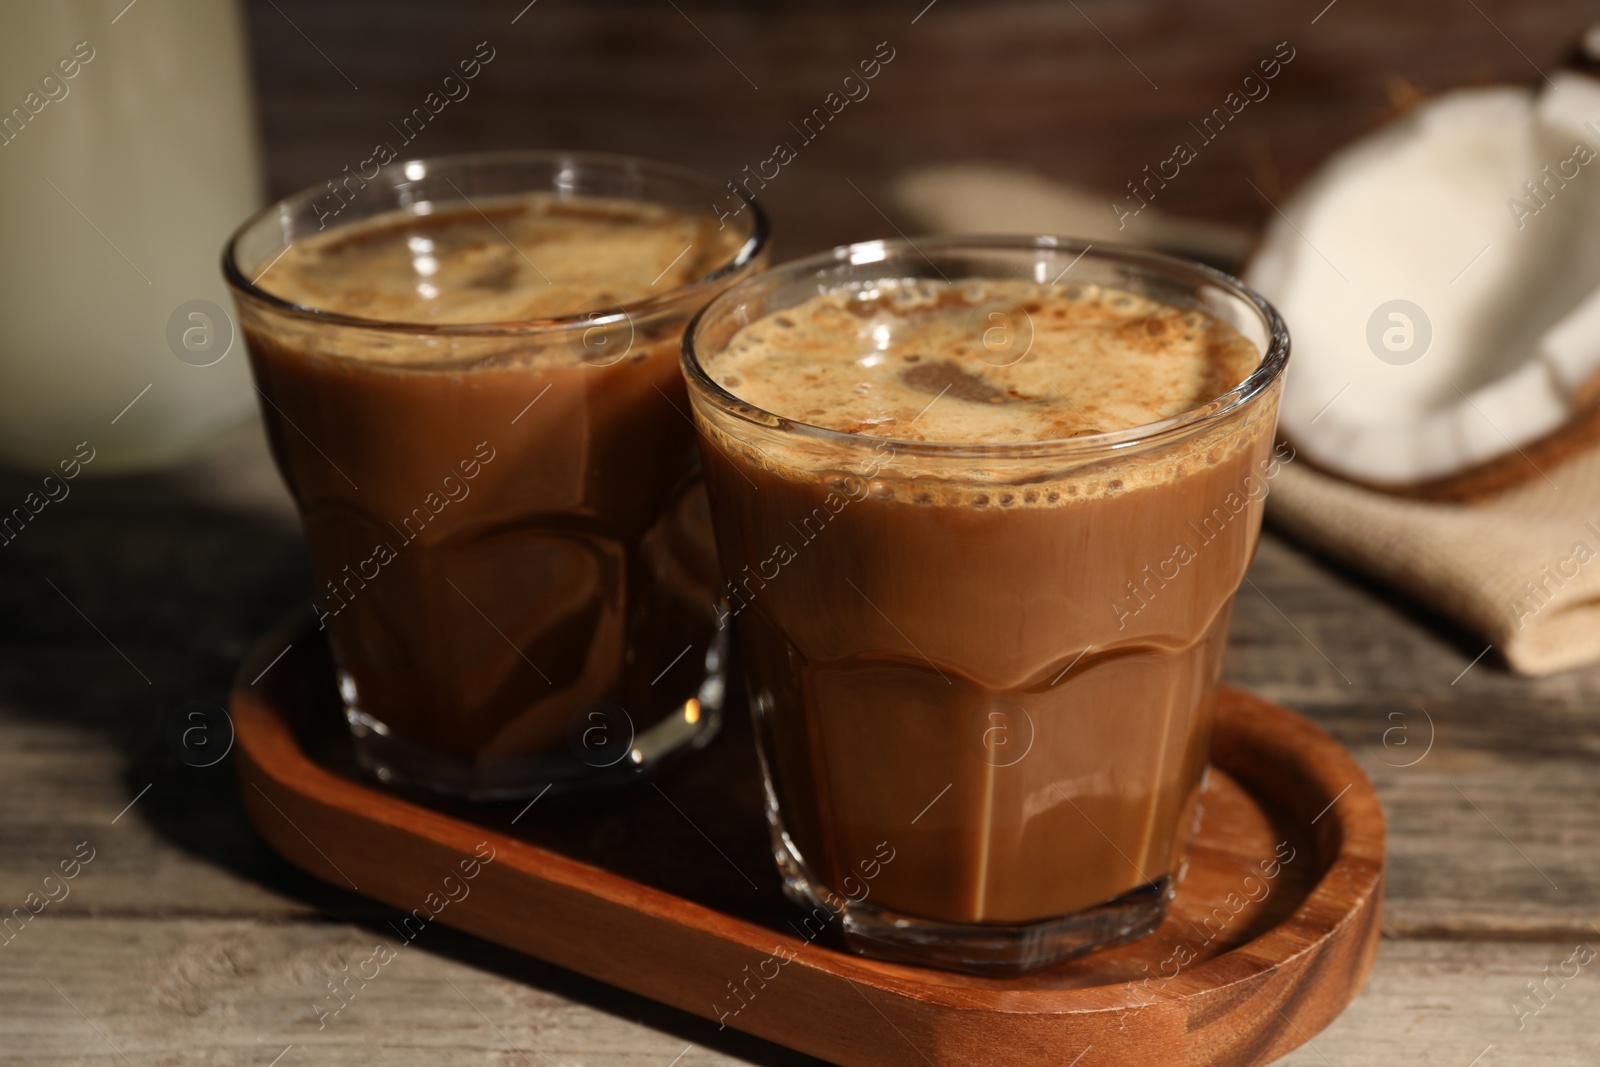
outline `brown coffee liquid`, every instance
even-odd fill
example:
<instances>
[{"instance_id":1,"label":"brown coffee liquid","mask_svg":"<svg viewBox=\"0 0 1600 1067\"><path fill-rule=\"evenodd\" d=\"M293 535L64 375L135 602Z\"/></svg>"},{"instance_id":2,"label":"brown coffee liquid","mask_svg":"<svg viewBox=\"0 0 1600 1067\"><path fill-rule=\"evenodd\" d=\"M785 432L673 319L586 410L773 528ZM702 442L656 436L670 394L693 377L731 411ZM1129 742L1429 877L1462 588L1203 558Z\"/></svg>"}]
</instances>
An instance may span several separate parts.
<instances>
[{"instance_id":1,"label":"brown coffee liquid","mask_svg":"<svg viewBox=\"0 0 1600 1067\"><path fill-rule=\"evenodd\" d=\"M961 459L927 456L905 442L1000 444L1053 440L1150 423L1195 408L1237 384L1260 362L1257 348L1213 316L1104 288L995 283L901 283L815 298L747 325L706 368L720 384L756 406L796 421L885 439L846 449L798 431L744 443L701 423L729 608L740 629L767 758L789 834L805 863L833 891L885 841L896 853L870 885L870 903L909 916L956 922L1021 923L1071 914L1177 872L1195 814L1232 596L1254 551L1269 464L1271 417L1235 415L1180 441L1094 462L985 455Z\"/></svg>"},{"instance_id":2,"label":"brown coffee liquid","mask_svg":"<svg viewBox=\"0 0 1600 1067\"><path fill-rule=\"evenodd\" d=\"M397 737L439 752L496 760L560 750L573 717L600 700L621 705L642 730L653 713L694 695L714 625L709 523L695 481L697 458L675 354L689 308L601 334L444 336L418 331L344 329L255 313L243 322L278 464L303 512L316 580L315 604L335 648L347 701ZM400 212L296 242L259 280L275 296L318 309L423 326L530 321L638 301L704 276L732 260L736 247L710 217L634 202L530 196L420 214Z\"/></svg>"}]
</instances>

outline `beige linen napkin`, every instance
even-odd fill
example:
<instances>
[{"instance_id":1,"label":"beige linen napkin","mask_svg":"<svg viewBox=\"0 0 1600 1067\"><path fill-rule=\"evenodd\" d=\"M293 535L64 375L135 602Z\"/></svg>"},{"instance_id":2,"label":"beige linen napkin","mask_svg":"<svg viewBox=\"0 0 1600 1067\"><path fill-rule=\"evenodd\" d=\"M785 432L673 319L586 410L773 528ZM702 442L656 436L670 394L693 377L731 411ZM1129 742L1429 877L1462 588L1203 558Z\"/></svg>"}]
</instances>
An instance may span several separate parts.
<instances>
[{"instance_id":1,"label":"beige linen napkin","mask_svg":"<svg viewBox=\"0 0 1600 1067\"><path fill-rule=\"evenodd\" d=\"M1590 450L1488 501L1475 504L1431 503L1373 491L1291 462L1273 479L1267 515L1273 524L1320 551L1397 587L1484 636L1519 673L1546 674L1600 659L1600 451Z\"/></svg>"},{"instance_id":2,"label":"beige linen napkin","mask_svg":"<svg viewBox=\"0 0 1600 1067\"><path fill-rule=\"evenodd\" d=\"M1600 659L1600 450L1590 449L1486 501L1468 504L1426 502L1373 491L1291 461L1273 481L1268 502L1268 519L1299 540L1418 599L1485 637L1515 670L1529 674L1551 673ZM934 232L1048 233L1156 246L1229 260L1240 258L1250 239L1242 232L1142 212L1138 225L1119 230L1109 199L1023 173L984 166L928 168L900 178L892 193L896 208L920 229Z\"/></svg>"}]
</instances>

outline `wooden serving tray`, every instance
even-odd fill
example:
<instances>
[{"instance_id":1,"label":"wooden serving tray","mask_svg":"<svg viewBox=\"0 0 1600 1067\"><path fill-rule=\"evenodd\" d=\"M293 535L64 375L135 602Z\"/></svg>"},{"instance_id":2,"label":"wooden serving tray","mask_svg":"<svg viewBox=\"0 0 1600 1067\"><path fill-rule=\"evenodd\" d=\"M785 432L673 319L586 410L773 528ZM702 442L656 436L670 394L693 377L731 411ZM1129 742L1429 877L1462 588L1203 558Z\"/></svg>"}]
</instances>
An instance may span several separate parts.
<instances>
[{"instance_id":1,"label":"wooden serving tray","mask_svg":"<svg viewBox=\"0 0 1600 1067\"><path fill-rule=\"evenodd\" d=\"M1305 1042L1339 1014L1365 979L1377 950L1385 826L1377 797L1351 756L1329 736L1295 714L1241 692L1224 691L1202 824L1168 921L1149 938L1022 978L992 979L868 960L844 952L832 930L809 942L782 894L768 847L750 727L742 705L732 707L723 734L708 749L670 767L654 782L597 805L468 805L392 792L370 782L354 765L324 641L307 618L295 617L264 638L244 663L231 699L244 804L257 830L284 857L320 878L609 983L847 1067L858 1065L1051 1064L1093 1067L1140 1064L1263 1065Z\"/></svg>"}]
</instances>

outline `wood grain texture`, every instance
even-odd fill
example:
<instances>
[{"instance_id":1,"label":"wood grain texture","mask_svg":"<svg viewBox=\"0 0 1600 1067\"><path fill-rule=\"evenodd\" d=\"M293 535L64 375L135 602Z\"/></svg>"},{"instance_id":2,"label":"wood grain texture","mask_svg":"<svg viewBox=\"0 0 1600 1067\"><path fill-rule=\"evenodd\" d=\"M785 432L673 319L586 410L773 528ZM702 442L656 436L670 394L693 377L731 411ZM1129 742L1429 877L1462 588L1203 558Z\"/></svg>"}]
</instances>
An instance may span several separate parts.
<instances>
[{"instance_id":1,"label":"wood grain texture","mask_svg":"<svg viewBox=\"0 0 1600 1067\"><path fill-rule=\"evenodd\" d=\"M894 235L885 198L889 177L922 164L979 161L1021 166L1114 197L1157 162L1284 40L1296 53L1262 102L1252 105L1160 194L1160 207L1209 220L1256 225L1272 212L1262 195L1276 200L1340 144L1374 125L1413 93L1497 80L1532 83L1558 63L1595 10L1579 0L1384 3L1380 0L1341 0L1318 18L1328 0L1088 0L1082 3L937 1L896 0L850 4L577 2L542 0L511 22L527 1L342 0L253 0L248 4L271 187L278 195L330 179L395 135L391 128L480 40L497 50L465 101L447 106L407 150L427 154L491 147L583 148L649 154L730 178L770 157L779 140L792 141L798 155L761 194L773 216L779 260L845 242ZM809 144L792 129L885 40L896 53L862 100L843 109Z\"/></svg>"},{"instance_id":2,"label":"wood grain texture","mask_svg":"<svg viewBox=\"0 0 1600 1067\"><path fill-rule=\"evenodd\" d=\"M137 1067L265 1067L290 1045L277 1067L499 1064L544 1067L669 1067L726 1067L745 1063L797 1067L819 1062L572 975L443 927L431 932L351 1000L347 1009L318 1031L313 1005L331 980L370 955L377 930L344 923L264 925L250 919L49 918L47 913L29 938L0 953L1 1063L8 1067L127 1067L107 1039ZM1285 1067L1422 1064L1464 1067L1491 1045L1477 1067L1588 1067L1600 1042L1600 983L1588 967L1520 1028L1508 1004L1528 996L1525 985L1570 955L1571 943L1537 944L1385 941L1369 984L1342 1017L1280 1062Z\"/></svg>"},{"instance_id":3,"label":"wood grain texture","mask_svg":"<svg viewBox=\"0 0 1600 1067\"><path fill-rule=\"evenodd\" d=\"M787 913L760 847L740 849L759 830L755 760L743 705L736 703L717 749L602 807L532 810L532 804L449 808L375 788L351 764L327 646L303 611L261 639L243 663L229 706L237 729L241 796L253 824L278 852L320 877L409 911L418 923L393 928L397 944L438 921L842 1065L1003 1062L1034 1063L1079 1053L1085 1067L1165 1062L1236 1067L1265 1063L1319 1031L1342 1010L1370 968L1376 947L1384 849L1382 811L1363 773L1331 738L1293 714L1235 690L1223 693L1212 748L1214 769L1187 875L1162 930L1138 942L1018 979L981 978L862 959L843 950L832 935L806 936ZM657 823L669 806L680 818L642 847L607 831ZM757 894L726 895L731 866ZM675 858L685 851L700 857L686 872ZM697 846L696 833L715 845L718 857Z\"/></svg>"},{"instance_id":4,"label":"wood grain texture","mask_svg":"<svg viewBox=\"0 0 1600 1067\"><path fill-rule=\"evenodd\" d=\"M1153 161L1280 39L1299 50L1272 93L1165 191L1172 212L1255 226L1272 210L1244 179L1275 200L1341 142L1379 120L1407 90L1538 78L1595 9L1577 0L1409 0L1240 0L1082 0L1078 3L940 1L912 25L926 1L798 4L664 4L541 0L512 25L525 1L246 0L271 186L278 194L327 179L355 160L481 39L501 49L467 100L446 110L415 145L422 153L532 144L642 152L729 175L756 161L880 39L899 49L864 103L851 105L763 194L777 226L779 258L894 230L878 212L891 176L925 163L979 161L1019 165L1109 193ZM440 927L350 1010L319 1033L307 1003L395 911L297 872L254 835L235 796L233 756L206 770L180 764L163 737L169 718L188 699L220 701L248 644L311 591L305 555L281 488L252 430L190 470L112 483L80 481L0 555L0 905L16 906L80 840L100 849L71 892L0 952L0 1065L124 1064L89 1019L136 1063L270 1064L290 1019L309 1020L280 1063L518 1064L653 1067L813 1061ZM1529 681L1504 672L1480 644L1441 618L1268 534L1237 604L1226 671L1231 682L1304 713L1350 748L1379 791L1391 831L1383 942L1369 985L1340 1020L1282 1062L1301 1067L1426 1063L1487 1067L1600 1062L1600 982L1589 967L1519 1031L1508 1002L1595 932L1600 869L1600 668ZM18 503L34 480L0 473L0 502ZM761 86L752 91L694 28L698 26ZM1161 86L1153 91L1115 49L1119 47ZM358 81L353 91L317 48Z\"/></svg>"},{"instance_id":5,"label":"wood grain texture","mask_svg":"<svg viewBox=\"0 0 1600 1067\"><path fill-rule=\"evenodd\" d=\"M233 756L206 770L180 764L162 735L173 712L187 699L219 700L248 643L309 591L303 552L255 428L195 468L131 482L81 483L62 508L0 554L0 836L0 899L17 905L79 840L100 849L65 901L50 906L24 938L0 949L0 983L19 992L18 1009L0 1011L0 1063L120 1063L88 1026L71 1029L32 1015L43 972L87 1010L118 1013L145 1048L202 1062L266 1064L261 1052L291 991L298 1011L306 994L218 971L205 980L236 1007L224 1028L212 1012L185 1018L139 1010L162 944L191 939L211 921L242 931L268 973L310 940L369 937L395 910L305 876L277 857L251 831L236 798ZM1523 1051L1529 1063L1588 1063L1600 1042L1584 1013L1588 971L1521 1032L1504 1001L1582 940L1593 941L1595 855L1600 852L1596 763L1600 756L1600 669L1528 681L1499 670L1491 654L1462 673L1481 649L1441 621L1312 559L1268 533L1235 611L1228 679L1305 713L1349 746L1383 798L1390 829L1384 941L1368 991L1314 1045L1336 1063L1466 1062L1492 1040ZM457 1063L443 1045L483 1020L464 1004L441 1007L447 975L477 1000L472 982L488 983L513 1017L494 1017L535 1062L664 1063L693 1040L686 1062L799 1063L789 1052L760 1042L727 1045L729 1031L531 960L508 964L506 952L442 928L405 961L417 984L353 1017L361 1024L315 1035L343 1060L379 1063L379 1043L413 1063ZM47 576L154 682L151 687L46 583ZM564 1001L557 1025L520 1011L541 998ZM27 480L0 475L0 492L24 492ZM70 953L55 940L93 928ZM684 1039L664 1057L657 1030ZM1484 1038L1466 1057L1457 1055L1465 1034ZM113 825L111 821L148 784L152 788ZM1325 1062L1304 1048L1289 1063ZM486 1029L464 1047L488 1049Z\"/></svg>"}]
</instances>

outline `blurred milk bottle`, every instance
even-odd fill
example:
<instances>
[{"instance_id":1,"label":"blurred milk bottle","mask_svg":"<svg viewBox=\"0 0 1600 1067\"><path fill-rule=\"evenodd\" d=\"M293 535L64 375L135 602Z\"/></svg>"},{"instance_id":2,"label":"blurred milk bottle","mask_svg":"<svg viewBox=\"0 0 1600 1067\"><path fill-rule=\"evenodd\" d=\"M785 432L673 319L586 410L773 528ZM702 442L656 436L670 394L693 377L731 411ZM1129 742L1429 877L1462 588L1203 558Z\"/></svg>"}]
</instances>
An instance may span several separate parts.
<instances>
[{"instance_id":1,"label":"blurred milk bottle","mask_svg":"<svg viewBox=\"0 0 1600 1067\"><path fill-rule=\"evenodd\" d=\"M260 169L240 10L231 0L0 0L0 464L53 469L84 441L95 451L90 473L153 468L196 454L218 433L241 422L255 408L244 353L221 309L229 305L218 264L225 237L261 203Z\"/></svg>"}]
</instances>

